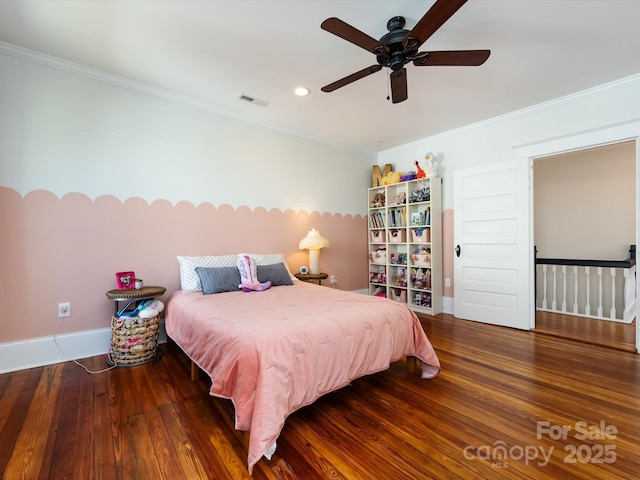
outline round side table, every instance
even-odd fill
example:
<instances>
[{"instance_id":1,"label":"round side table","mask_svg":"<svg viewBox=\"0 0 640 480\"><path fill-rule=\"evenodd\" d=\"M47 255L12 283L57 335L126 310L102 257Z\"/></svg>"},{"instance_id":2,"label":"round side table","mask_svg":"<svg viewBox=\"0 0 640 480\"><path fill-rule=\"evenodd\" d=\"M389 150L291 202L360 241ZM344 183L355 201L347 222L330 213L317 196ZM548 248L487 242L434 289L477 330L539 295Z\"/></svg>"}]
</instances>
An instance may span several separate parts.
<instances>
[{"instance_id":1,"label":"round side table","mask_svg":"<svg viewBox=\"0 0 640 480\"><path fill-rule=\"evenodd\" d=\"M309 273L305 274L299 273L295 273L294 276L298 279L302 281L309 282L317 282L319 286L323 280L328 278L328 274L322 272L317 274Z\"/></svg>"},{"instance_id":2,"label":"round side table","mask_svg":"<svg viewBox=\"0 0 640 480\"><path fill-rule=\"evenodd\" d=\"M167 289L159 286L146 286L140 289L132 289L120 290L116 289L106 292L107 298L115 302L114 314L117 314L119 310L119 302L125 301L138 300L140 301L154 298L163 295Z\"/></svg>"}]
</instances>

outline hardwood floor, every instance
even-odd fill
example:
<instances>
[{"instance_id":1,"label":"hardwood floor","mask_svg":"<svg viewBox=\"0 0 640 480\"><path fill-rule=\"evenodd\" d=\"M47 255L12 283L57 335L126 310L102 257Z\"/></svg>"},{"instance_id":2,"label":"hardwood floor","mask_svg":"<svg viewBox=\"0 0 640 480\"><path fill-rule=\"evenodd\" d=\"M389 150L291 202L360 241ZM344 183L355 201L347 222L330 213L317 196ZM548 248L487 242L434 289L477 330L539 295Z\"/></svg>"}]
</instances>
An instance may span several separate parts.
<instances>
[{"instance_id":1,"label":"hardwood floor","mask_svg":"<svg viewBox=\"0 0 640 480\"><path fill-rule=\"evenodd\" d=\"M260 461L254 470L255 479L333 479L520 478L636 479L640 473L640 355L539 334L457 320L448 315L423 318L423 325L441 360L442 372L436 379L424 380L406 373L404 362L395 362L388 371L362 378L291 415L284 426L274 459ZM250 479L241 438L233 430L232 404L208 396L208 379L191 382L188 362L177 349L164 346L165 355L151 364L90 375L71 362L0 375L0 471L3 479L103 478L108 479ZM93 369L104 368L104 358L94 356L84 362ZM562 425L570 428L562 438Z\"/></svg>"},{"instance_id":2,"label":"hardwood floor","mask_svg":"<svg viewBox=\"0 0 640 480\"><path fill-rule=\"evenodd\" d=\"M629 324L593 319L583 317L537 311L535 332L548 334L602 346L634 352L636 351L635 341L636 337L636 320Z\"/></svg>"}]
</instances>

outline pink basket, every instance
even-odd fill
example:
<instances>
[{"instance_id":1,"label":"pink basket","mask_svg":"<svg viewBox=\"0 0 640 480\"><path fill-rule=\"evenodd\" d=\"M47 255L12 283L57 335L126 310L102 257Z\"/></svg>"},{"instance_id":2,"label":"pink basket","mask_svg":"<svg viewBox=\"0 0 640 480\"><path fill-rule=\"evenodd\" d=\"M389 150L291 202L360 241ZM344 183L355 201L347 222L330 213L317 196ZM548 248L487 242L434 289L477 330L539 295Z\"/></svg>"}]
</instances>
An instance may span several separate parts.
<instances>
[{"instance_id":1,"label":"pink basket","mask_svg":"<svg viewBox=\"0 0 640 480\"><path fill-rule=\"evenodd\" d=\"M406 242L406 232L403 230L398 230L394 231L390 231L389 234L389 243L402 243Z\"/></svg>"},{"instance_id":2,"label":"pink basket","mask_svg":"<svg viewBox=\"0 0 640 480\"><path fill-rule=\"evenodd\" d=\"M427 229L423 229L421 230L413 230L411 231L412 235L413 243L427 243L430 241L429 234L428 235L429 230Z\"/></svg>"},{"instance_id":3,"label":"pink basket","mask_svg":"<svg viewBox=\"0 0 640 480\"><path fill-rule=\"evenodd\" d=\"M370 233L371 239L371 243L385 243L385 231L371 231Z\"/></svg>"},{"instance_id":4,"label":"pink basket","mask_svg":"<svg viewBox=\"0 0 640 480\"><path fill-rule=\"evenodd\" d=\"M407 294L406 290L392 288L391 291L391 299L402 303L406 303L407 299Z\"/></svg>"}]
</instances>

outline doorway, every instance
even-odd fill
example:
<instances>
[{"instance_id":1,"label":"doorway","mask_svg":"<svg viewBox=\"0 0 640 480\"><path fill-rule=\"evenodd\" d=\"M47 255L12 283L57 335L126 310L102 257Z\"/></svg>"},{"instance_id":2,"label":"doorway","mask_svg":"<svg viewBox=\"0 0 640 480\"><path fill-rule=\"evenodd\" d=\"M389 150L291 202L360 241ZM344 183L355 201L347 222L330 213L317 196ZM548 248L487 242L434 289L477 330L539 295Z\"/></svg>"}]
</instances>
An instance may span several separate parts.
<instances>
[{"instance_id":1,"label":"doorway","mask_svg":"<svg viewBox=\"0 0 640 480\"><path fill-rule=\"evenodd\" d=\"M535 160L576 151L616 144L628 141L633 142L635 153L634 159L635 163L635 197L633 201L634 206L638 204L638 186L640 182L638 173L640 162L640 153L637 147L637 140L640 135L640 121L627 124L620 125L564 138L552 140L533 145L516 148L516 157L519 162L523 162L532 168ZM530 282L530 296L531 300L530 319L530 329L536 328L535 302L535 290L534 269L531 269ZM636 352L640 343L640 326L637 320L638 312L636 312L634 343ZM635 214L635 239L633 243L637 244L640 237L640 231L638 227L638 210ZM530 219L533 224L533 202L531 202ZM532 227L530 232L532 245L534 240ZM638 296L639 285L636 285L636 296Z\"/></svg>"},{"instance_id":2,"label":"doorway","mask_svg":"<svg viewBox=\"0 0 640 480\"><path fill-rule=\"evenodd\" d=\"M635 243L636 220L635 191L635 141L627 141L535 159L533 165L534 243L540 258L549 258L603 260L626 260L629 255L629 246ZM625 350L635 350L635 323L629 324L536 310L535 331Z\"/></svg>"}]
</instances>

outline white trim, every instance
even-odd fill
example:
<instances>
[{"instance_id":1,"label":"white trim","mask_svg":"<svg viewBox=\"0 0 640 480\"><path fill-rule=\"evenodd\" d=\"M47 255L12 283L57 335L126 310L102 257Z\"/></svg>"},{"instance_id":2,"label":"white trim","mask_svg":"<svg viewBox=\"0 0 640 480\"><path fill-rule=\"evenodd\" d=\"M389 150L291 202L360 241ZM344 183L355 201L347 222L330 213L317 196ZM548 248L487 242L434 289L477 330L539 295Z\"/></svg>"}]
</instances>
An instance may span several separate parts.
<instances>
[{"instance_id":1,"label":"white trim","mask_svg":"<svg viewBox=\"0 0 640 480\"><path fill-rule=\"evenodd\" d=\"M111 340L111 328L104 328L92 330L57 335L38 338L0 344L0 374L36 367L107 354ZM159 339L159 343L166 343L166 334L164 328L164 321L161 321Z\"/></svg>"},{"instance_id":2,"label":"white trim","mask_svg":"<svg viewBox=\"0 0 640 480\"><path fill-rule=\"evenodd\" d=\"M390 153L399 152L417 147L421 147L425 142L437 140L454 136L478 128L525 117L537 112L544 111L551 107L572 102L579 98L591 95L595 93L617 88L628 83L636 82L640 80L640 74L635 74L630 76L561 97L504 114L437 134L409 143L378 152L378 155L385 155Z\"/></svg>"},{"instance_id":3,"label":"white trim","mask_svg":"<svg viewBox=\"0 0 640 480\"><path fill-rule=\"evenodd\" d=\"M363 150L357 150L350 146L337 143L327 143L326 139L282 125L278 125L265 121L257 120L252 116L244 115L239 112L220 108L211 103L200 101L196 99L175 93L165 89L93 68L5 42L0 41L0 54L5 54L26 61L84 77L166 100L211 113L271 129L280 132L313 141L352 151L358 151L375 155L378 152Z\"/></svg>"},{"instance_id":4,"label":"white trim","mask_svg":"<svg viewBox=\"0 0 640 480\"><path fill-rule=\"evenodd\" d=\"M520 146L515 147L516 155L517 159L540 158L580 150L587 148L591 148L618 143L629 140L636 140L640 133L640 121L634 121L626 123L612 126L600 129L544 141L533 144Z\"/></svg>"},{"instance_id":5,"label":"white trim","mask_svg":"<svg viewBox=\"0 0 640 480\"><path fill-rule=\"evenodd\" d=\"M518 162L528 162L530 169L535 159L552 155L617 143L630 140L635 141L636 151L636 205L640 197L640 139L640 121L636 121L620 124L582 133L540 142L534 144L515 147L515 155ZM532 268L529 275L530 289L530 327L535 328L535 296L534 269ZM640 241L640 211L636 210L636 246ZM640 354L640 322L636 322L636 352ZM533 245L533 201L529 213L530 223L530 244ZM640 302L636 302L636 319L640 318ZM636 283L636 297L640 296L640 282ZM530 250L533 256L532 248Z\"/></svg>"},{"instance_id":6,"label":"white trim","mask_svg":"<svg viewBox=\"0 0 640 480\"><path fill-rule=\"evenodd\" d=\"M235 116L230 112L216 108L211 104L203 102L171 92L167 90L106 72L35 51L14 45L0 40L0 53L8 55L23 60L102 82L185 105L198 109L230 117Z\"/></svg>"},{"instance_id":7,"label":"white trim","mask_svg":"<svg viewBox=\"0 0 640 480\"><path fill-rule=\"evenodd\" d=\"M442 309L443 313L454 315L454 298L452 297L447 297L443 296L442 302L443 301Z\"/></svg>"}]
</instances>

